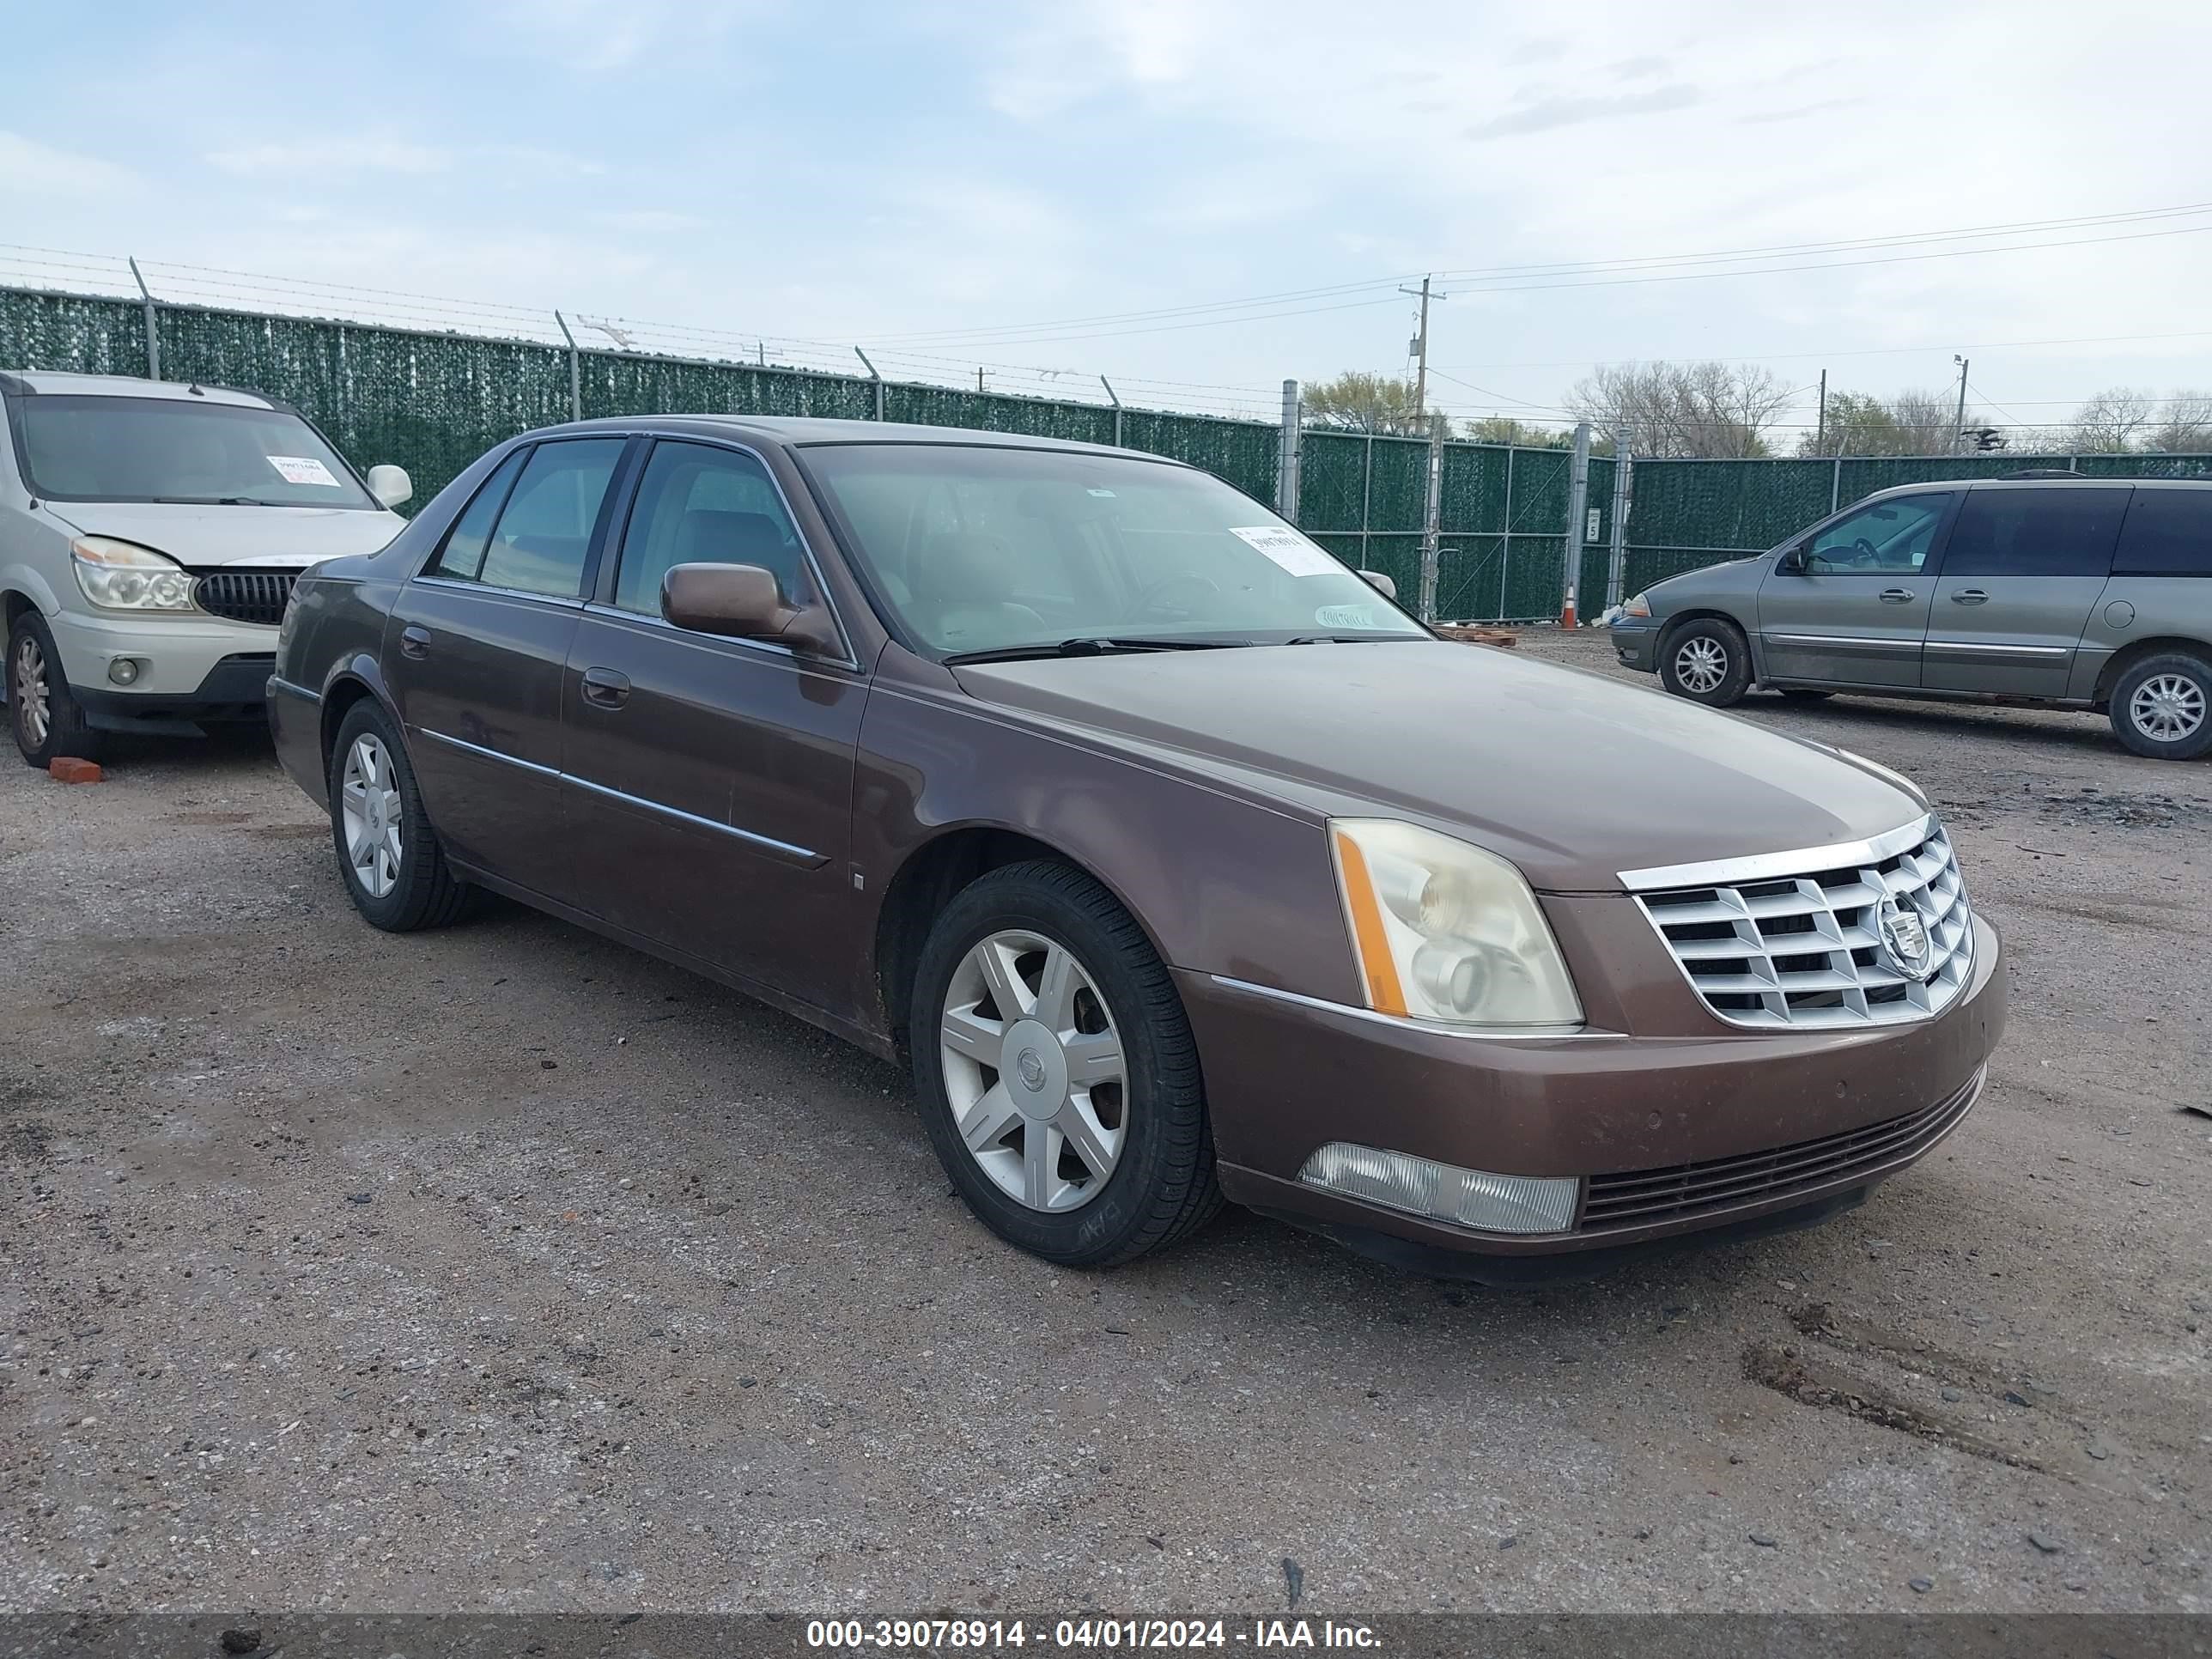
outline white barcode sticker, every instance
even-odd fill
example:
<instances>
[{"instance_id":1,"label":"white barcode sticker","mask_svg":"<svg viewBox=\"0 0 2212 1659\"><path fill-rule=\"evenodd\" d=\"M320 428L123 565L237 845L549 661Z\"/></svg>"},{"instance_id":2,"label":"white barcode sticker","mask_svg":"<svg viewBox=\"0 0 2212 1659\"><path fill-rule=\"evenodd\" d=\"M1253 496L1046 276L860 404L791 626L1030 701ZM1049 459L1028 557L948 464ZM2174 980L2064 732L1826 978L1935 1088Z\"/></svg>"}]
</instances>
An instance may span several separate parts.
<instances>
[{"instance_id":1,"label":"white barcode sticker","mask_svg":"<svg viewBox=\"0 0 2212 1659\"><path fill-rule=\"evenodd\" d=\"M266 458L271 465L289 483L342 488L340 481L319 459L271 455Z\"/></svg>"},{"instance_id":2,"label":"white barcode sticker","mask_svg":"<svg viewBox=\"0 0 2212 1659\"><path fill-rule=\"evenodd\" d=\"M1322 549L1291 526L1279 525L1248 527L1231 527L1229 531L1293 576L1304 577L1345 573L1346 567Z\"/></svg>"}]
</instances>

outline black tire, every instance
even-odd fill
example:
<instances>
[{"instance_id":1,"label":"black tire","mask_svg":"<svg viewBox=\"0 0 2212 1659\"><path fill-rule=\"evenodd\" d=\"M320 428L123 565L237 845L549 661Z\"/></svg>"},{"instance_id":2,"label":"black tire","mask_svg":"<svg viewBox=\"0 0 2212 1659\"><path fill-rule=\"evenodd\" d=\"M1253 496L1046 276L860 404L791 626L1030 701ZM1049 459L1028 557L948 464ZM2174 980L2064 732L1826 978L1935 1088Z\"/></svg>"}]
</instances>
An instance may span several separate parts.
<instances>
[{"instance_id":1,"label":"black tire","mask_svg":"<svg viewBox=\"0 0 2212 1659\"><path fill-rule=\"evenodd\" d=\"M1719 618L1700 617L1669 630L1661 643L1659 670L1662 683L1668 692L1710 707L1729 707L1744 697L1751 682L1751 662L1744 635L1732 623Z\"/></svg>"},{"instance_id":2,"label":"black tire","mask_svg":"<svg viewBox=\"0 0 2212 1659\"><path fill-rule=\"evenodd\" d=\"M374 702L363 698L345 714L326 761L334 845L349 896L365 920L382 931L403 933L449 925L463 916L476 890L453 874L422 806L416 779L394 723ZM370 890L349 854L344 792L349 758L363 738L373 739L391 767L390 790L398 797L399 849L390 887L381 894Z\"/></svg>"},{"instance_id":3,"label":"black tire","mask_svg":"<svg viewBox=\"0 0 2212 1659\"><path fill-rule=\"evenodd\" d=\"M50 630L37 611L27 608L19 615L9 633L5 673L10 730L24 761L43 770L57 757L99 759L105 735L89 727L82 708L70 690ZM30 730L33 707L45 708L46 731L35 742ZM34 677L37 684L27 683L26 674Z\"/></svg>"},{"instance_id":4,"label":"black tire","mask_svg":"<svg viewBox=\"0 0 2212 1659\"><path fill-rule=\"evenodd\" d=\"M1222 1202L1195 1043L1174 983L1140 927L1097 882L1064 864L1036 860L995 869L958 893L933 925L919 963L910 1018L915 1087L925 1127L949 1177L981 1221L1006 1242L1051 1261L1071 1267L1101 1267L1121 1263L1178 1242L1216 1214ZM960 1137L938 1036L955 975L976 945L1000 932L1030 933L1070 951L1110 1013L1127 1078L1119 1103L1121 1145L1110 1173L1079 1206L1057 1212L1032 1208L999 1187ZM1016 1121L1007 1133L1022 1135L1023 1152L1035 1127Z\"/></svg>"},{"instance_id":5,"label":"black tire","mask_svg":"<svg viewBox=\"0 0 2212 1659\"><path fill-rule=\"evenodd\" d=\"M2171 760L2191 760L2212 750L2212 662L2190 653L2177 651L2150 655L2130 665L2114 684L2109 704L2109 718L2118 738L2131 751L2148 757ZM2160 735L2157 726L2147 729L2140 721L2147 718L2157 721L2161 708L2166 713L2167 731L2193 717L2194 726L2172 737ZM2138 694L2148 691L2142 708L2137 706Z\"/></svg>"},{"instance_id":6,"label":"black tire","mask_svg":"<svg viewBox=\"0 0 2212 1659\"><path fill-rule=\"evenodd\" d=\"M1825 690L1795 687L1776 688L1778 696L1790 702L1815 702L1826 700L1833 694Z\"/></svg>"}]
</instances>

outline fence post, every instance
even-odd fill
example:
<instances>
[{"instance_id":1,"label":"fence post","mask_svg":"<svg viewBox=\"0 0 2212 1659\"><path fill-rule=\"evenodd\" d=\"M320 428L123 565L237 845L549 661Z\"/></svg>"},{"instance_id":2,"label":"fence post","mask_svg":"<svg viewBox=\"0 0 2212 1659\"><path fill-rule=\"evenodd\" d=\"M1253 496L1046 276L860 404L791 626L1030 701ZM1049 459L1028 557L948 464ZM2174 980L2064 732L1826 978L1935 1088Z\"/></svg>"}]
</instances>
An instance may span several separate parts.
<instances>
[{"instance_id":1,"label":"fence post","mask_svg":"<svg viewBox=\"0 0 2212 1659\"><path fill-rule=\"evenodd\" d=\"M1591 425L1583 421L1575 427L1567 511L1565 554L1564 564L1560 611L1563 617L1574 598L1586 529Z\"/></svg>"},{"instance_id":2,"label":"fence post","mask_svg":"<svg viewBox=\"0 0 2212 1659\"><path fill-rule=\"evenodd\" d=\"M1498 620L1506 619L1507 579L1510 568L1514 519L1512 507L1514 471L1516 447L1509 441L1506 449L1506 476L1504 496L1504 515L1500 542L1500 574L1498 592Z\"/></svg>"},{"instance_id":3,"label":"fence post","mask_svg":"<svg viewBox=\"0 0 2212 1659\"><path fill-rule=\"evenodd\" d=\"M1419 600L1417 614L1424 622L1435 622L1440 563L1440 526L1443 455L1441 427L1432 418L1427 454L1427 475L1420 560Z\"/></svg>"},{"instance_id":4,"label":"fence post","mask_svg":"<svg viewBox=\"0 0 2212 1659\"><path fill-rule=\"evenodd\" d=\"M1371 430L1365 435L1363 466L1363 490L1361 520L1361 561L1363 568L1371 568L1370 514L1372 473L1375 444L1374 434Z\"/></svg>"},{"instance_id":5,"label":"fence post","mask_svg":"<svg viewBox=\"0 0 2212 1659\"><path fill-rule=\"evenodd\" d=\"M1841 457L1840 453L1832 462L1831 513L1836 512L1839 503Z\"/></svg>"},{"instance_id":6,"label":"fence post","mask_svg":"<svg viewBox=\"0 0 2212 1659\"><path fill-rule=\"evenodd\" d=\"M1276 508L1281 517L1295 525L1298 516L1301 409L1299 382L1293 378L1283 381Z\"/></svg>"},{"instance_id":7,"label":"fence post","mask_svg":"<svg viewBox=\"0 0 2212 1659\"><path fill-rule=\"evenodd\" d=\"M1123 441L1123 411L1121 401L1106 377L1102 374L1099 378L1111 401L1114 411L1113 417L1112 441L1115 446L1121 447Z\"/></svg>"},{"instance_id":8,"label":"fence post","mask_svg":"<svg viewBox=\"0 0 2212 1659\"><path fill-rule=\"evenodd\" d=\"M873 384L873 419L879 422L884 422L885 416L885 392L884 380L862 349L856 346L854 350L866 369Z\"/></svg>"},{"instance_id":9,"label":"fence post","mask_svg":"<svg viewBox=\"0 0 2212 1659\"><path fill-rule=\"evenodd\" d=\"M1625 443L1617 434L1615 441L1614 471L1607 582L1606 602L1607 609L1619 605L1624 599L1626 529L1633 497L1633 460Z\"/></svg>"},{"instance_id":10,"label":"fence post","mask_svg":"<svg viewBox=\"0 0 2212 1659\"><path fill-rule=\"evenodd\" d=\"M155 302L140 271L134 256L127 260L131 272L141 290L149 366L148 378L157 380L161 379Z\"/></svg>"},{"instance_id":11,"label":"fence post","mask_svg":"<svg viewBox=\"0 0 2212 1659\"><path fill-rule=\"evenodd\" d=\"M579 350L572 332L561 313L556 309L553 313L568 344L569 362L571 419L577 422L582 419L580 400L580 368Z\"/></svg>"}]
</instances>

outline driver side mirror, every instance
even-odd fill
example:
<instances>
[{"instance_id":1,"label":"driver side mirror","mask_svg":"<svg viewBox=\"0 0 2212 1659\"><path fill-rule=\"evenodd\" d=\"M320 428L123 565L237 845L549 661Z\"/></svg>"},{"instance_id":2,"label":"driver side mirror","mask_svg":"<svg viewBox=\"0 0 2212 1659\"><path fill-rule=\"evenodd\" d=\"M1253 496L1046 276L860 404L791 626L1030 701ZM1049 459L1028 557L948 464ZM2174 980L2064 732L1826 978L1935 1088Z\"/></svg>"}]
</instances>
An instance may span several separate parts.
<instances>
[{"instance_id":1,"label":"driver side mirror","mask_svg":"<svg viewBox=\"0 0 2212 1659\"><path fill-rule=\"evenodd\" d=\"M780 643L799 651L822 653L836 650L836 637L825 605L795 607L787 603L775 576L765 568L744 564L686 563L672 567L664 576L661 596L661 616L673 626L708 635Z\"/></svg>"},{"instance_id":2,"label":"driver side mirror","mask_svg":"<svg viewBox=\"0 0 2212 1659\"><path fill-rule=\"evenodd\" d=\"M1775 566L1776 573L1781 574L1806 575L1808 569L1808 555L1802 544L1791 548L1784 553Z\"/></svg>"},{"instance_id":3,"label":"driver side mirror","mask_svg":"<svg viewBox=\"0 0 2212 1659\"><path fill-rule=\"evenodd\" d=\"M1386 573L1370 569L1362 569L1358 573L1367 582L1385 597L1395 599L1398 594L1394 579Z\"/></svg>"}]
</instances>

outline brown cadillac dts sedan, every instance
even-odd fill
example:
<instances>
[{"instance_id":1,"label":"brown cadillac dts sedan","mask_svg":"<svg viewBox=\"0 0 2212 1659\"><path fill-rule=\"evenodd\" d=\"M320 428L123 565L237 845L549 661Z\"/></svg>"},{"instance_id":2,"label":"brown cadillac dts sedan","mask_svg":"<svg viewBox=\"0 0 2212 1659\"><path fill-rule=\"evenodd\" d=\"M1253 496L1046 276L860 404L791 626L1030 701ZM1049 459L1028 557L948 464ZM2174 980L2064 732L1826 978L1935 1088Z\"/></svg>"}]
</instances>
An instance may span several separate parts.
<instances>
[{"instance_id":1,"label":"brown cadillac dts sedan","mask_svg":"<svg viewBox=\"0 0 2212 1659\"><path fill-rule=\"evenodd\" d=\"M292 592L269 702L284 766L330 811L342 878L368 922L401 931L453 921L474 889L490 889L708 975L885 1056L910 1054L923 1122L952 1179L988 1226L1024 1249L1073 1266L1123 1261L1189 1233L1229 1198L1394 1261L1491 1281L1595 1266L1615 1249L1697 1230L1768 1231L1833 1214L1930 1150L1972 1106L2004 1014L1996 934L1971 910L1946 832L1912 784L1875 763L1605 679L1439 639L1267 509L1196 468L1124 451L957 430L811 420L656 416L530 433L483 456L380 552L317 565Z\"/></svg>"}]
</instances>

